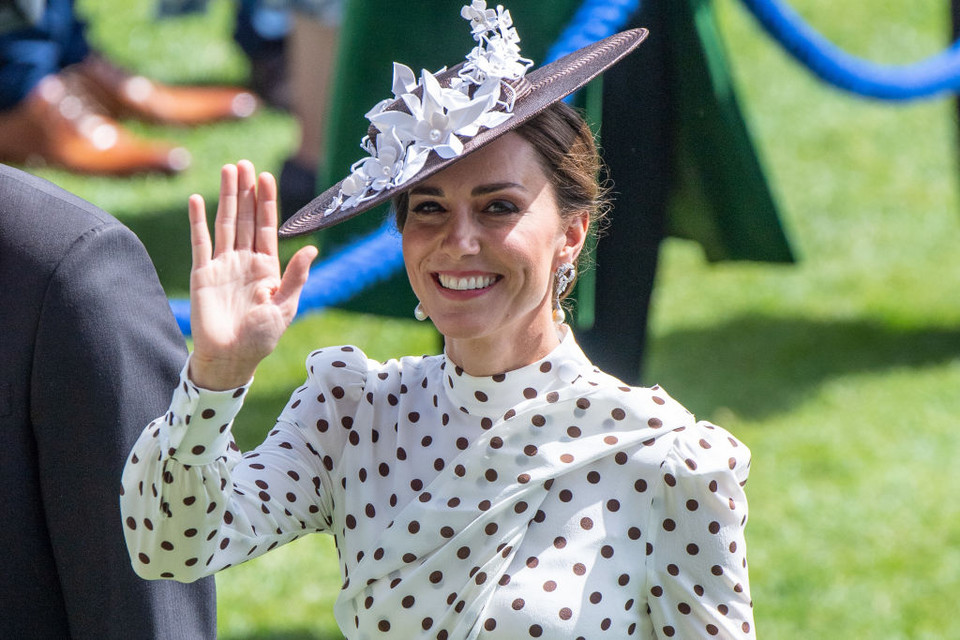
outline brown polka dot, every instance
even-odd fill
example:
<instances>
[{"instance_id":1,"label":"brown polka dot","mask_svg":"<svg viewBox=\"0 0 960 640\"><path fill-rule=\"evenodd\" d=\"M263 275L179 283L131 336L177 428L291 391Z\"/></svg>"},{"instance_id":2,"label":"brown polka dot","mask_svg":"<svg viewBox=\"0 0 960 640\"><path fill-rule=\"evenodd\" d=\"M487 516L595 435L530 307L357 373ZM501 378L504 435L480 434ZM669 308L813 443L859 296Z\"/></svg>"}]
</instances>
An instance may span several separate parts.
<instances>
[{"instance_id":1,"label":"brown polka dot","mask_svg":"<svg viewBox=\"0 0 960 640\"><path fill-rule=\"evenodd\" d=\"M528 387L523 390L523 394L525 398L530 399L537 397L537 391L532 388Z\"/></svg>"},{"instance_id":2,"label":"brown polka dot","mask_svg":"<svg viewBox=\"0 0 960 640\"><path fill-rule=\"evenodd\" d=\"M576 403L576 405L579 409L584 410L588 409L590 406L590 401L586 398L579 398Z\"/></svg>"},{"instance_id":3,"label":"brown polka dot","mask_svg":"<svg viewBox=\"0 0 960 640\"><path fill-rule=\"evenodd\" d=\"M663 593L663 590L661 586L657 585L654 585L650 590L651 594L655 597L661 597Z\"/></svg>"},{"instance_id":4,"label":"brown polka dot","mask_svg":"<svg viewBox=\"0 0 960 640\"><path fill-rule=\"evenodd\" d=\"M589 601L593 604L597 604L601 602L602 598L602 594L597 591L593 591L589 597Z\"/></svg>"},{"instance_id":5,"label":"brown polka dot","mask_svg":"<svg viewBox=\"0 0 960 640\"><path fill-rule=\"evenodd\" d=\"M526 455L531 457L536 455L538 451L537 446L529 444L524 447L524 452Z\"/></svg>"},{"instance_id":6,"label":"brown polka dot","mask_svg":"<svg viewBox=\"0 0 960 640\"><path fill-rule=\"evenodd\" d=\"M614 554L614 548L610 545L604 545L601 549L601 556L607 559L611 558Z\"/></svg>"},{"instance_id":7,"label":"brown polka dot","mask_svg":"<svg viewBox=\"0 0 960 640\"><path fill-rule=\"evenodd\" d=\"M503 439L498 436L496 436L490 439L490 447L494 449L499 449L503 447Z\"/></svg>"},{"instance_id":8,"label":"brown polka dot","mask_svg":"<svg viewBox=\"0 0 960 640\"><path fill-rule=\"evenodd\" d=\"M546 423L546 419L543 415L537 414L532 417L531 422L534 426L539 427L543 427Z\"/></svg>"},{"instance_id":9,"label":"brown polka dot","mask_svg":"<svg viewBox=\"0 0 960 640\"><path fill-rule=\"evenodd\" d=\"M378 624L378 629L382 632L388 632L391 627L389 621L385 620L380 620Z\"/></svg>"},{"instance_id":10,"label":"brown polka dot","mask_svg":"<svg viewBox=\"0 0 960 640\"><path fill-rule=\"evenodd\" d=\"M620 502L615 499L610 499L606 504L607 509L612 512L617 512L620 508Z\"/></svg>"},{"instance_id":11,"label":"brown polka dot","mask_svg":"<svg viewBox=\"0 0 960 640\"><path fill-rule=\"evenodd\" d=\"M551 580L544 582L543 587L544 591L548 592L552 592L556 590L558 584L554 581Z\"/></svg>"},{"instance_id":12,"label":"brown polka dot","mask_svg":"<svg viewBox=\"0 0 960 640\"><path fill-rule=\"evenodd\" d=\"M719 632L718 627L712 624L707 624L705 628L708 634L712 636L716 636Z\"/></svg>"},{"instance_id":13,"label":"brown polka dot","mask_svg":"<svg viewBox=\"0 0 960 640\"><path fill-rule=\"evenodd\" d=\"M560 457L561 462L568 463L568 464L573 462L574 461L574 457L573 455L568 453L563 453Z\"/></svg>"},{"instance_id":14,"label":"brown polka dot","mask_svg":"<svg viewBox=\"0 0 960 640\"><path fill-rule=\"evenodd\" d=\"M671 626L667 625L669 626L665 626L661 629L666 637L673 637L675 634L675 629Z\"/></svg>"},{"instance_id":15,"label":"brown polka dot","mask_svg":"<svg viewBox=\"0 0 960 640\"><path fill-rule=\"evenodd\" d=\"M573 614L571 609L567 607L563 607L565 608L561 608L558 614L561 620L570 620Z\"/></svg>"},{"instance_id":16,"label":"brown polka dot","mask_svg":"<svg viewBox=\"0 0 960 640\"><path fill-rule=\"evenodd\" d=\"M537 624L534 624L530 626L528 631L530 636L536 638L541 637L543 631L541 626Z\"/></svg>"},{"instance_id":17,"label":"brown polka dot","mask_svg":"<svg viewBox=\"0 0 960 640\"><path fill-rule=\"evenodd\" d=\"M680 571L678 566L674 564L668 564L667 569L668 573L673 576L675 577L679 575Z\"/></svg>"},{"instance_id":18,"label":"brown polka dot","mask_svg":"<svg viewBox=\"0 0 960 640\"><path fill-rule=\"evenodd\" d=\"M547 402L550 403L556 403L559 399L559 393L558 393L554 391L553 392L549 392L546 397Z\"/></svg>"},{"instance_id":19,"label":"brown polka dot","mask_svg":"<svg viewBox=\"0 0 960 640\"><path fill-rule=\"evenodd\" d=\"M586 571L586 566L582 563L576 563L573 567L574 574L580 576L585 575Z\"/></svg>"},{"instance_id":20,"label":"brown polka dot","mask_svg":"<svg viewBox=\"0 0 960 640\"><path fill-rule=\"evenodd\" d=\"M514 610L520 610L525 606L525 601L521 598L516 598L511 605Z\"/></svg>"},{"instance_id":21,"label":"brown polka dot","mask_svg":"<svg viewBox=\"0 0 960 640\"><path fill-rule=\"evenodd\" d=\"M614 420L621 421L626 417L625 411L621 408L616 408L611 411L611 415Z\"/></svg>"},{"instance_id":22,"label":"brown polka dot","mask_svg":"<svg viewBox=\"0 0 960 640\"><path fill-rule=\"evenodd\" d=\"M581 428L574 426L570 426L567 430L568 436L572 438L579 438L582 433Z\"/></svg>"},{"instance_id":23,"label":"brown polka dot","mask_svg":"<svg viewBox=\"0 0 960 640\"><path fill-rule=\"evenodd\" d=\"M676 522L671 519L665 519L662 524L663 529L670 532L674 531L676 528Z\"/></svg>"},{"instance_id":24,"label":"brown polka dot","mask_svg":"<svg viewBox=\"0 0 960 640\"><path fill-rule=\"evenodd\" d=\"M697 555L699 552L699 547L695 544L691 543L687 545L686 550L689 555Z\"/></svg>"},{"instance_id":25,"label":"brown polka dot","mask_svg":"<svg viewBox=\"0 0 960 640\"><path fill-rule=\"evenodd\" d=\"M492 631L496 628L497 624L496 620L493 618L488 618L484 623L484 628L488 631Z\"/></svg>"},{"instance_id":26,"label":"brown polka dot","mask_svg":"<svg viewBox=\"0 0 960 640\"><path fill-rule=\"evenodd\" d=\"M440 530L441 536L448 539L453 537L455 533L454 529L449 526L443 526Z\"/></svg>"},{"instance_id":27,"label":"brown polka dot","mask_svg":"<svg viewBox=\"0 0 960 640\"><path fill-rule=\"evenodd\" d=\"M430 583L436 584L442 581L443 575L441 571L437 570L432 572L429 577Z\"/></svg>"},{"instance_id":28,"label":"brown polka dot","mask_svg":"<svg viewBox=\"0 0 960 640\"><path fill-rule=\"evenodd\" d=\"M591 518L587 517L583 517L580 521L580 527L585 530L589 530L593 528L594 524Z\"/></svg>"},{"instance_id":29,"label":"brown polka dot","mask_svg":"<svg viewBox=\"0 0 960 640\"><path fill-rule=\"evenodd\" d=\"M680 602L677 606L679 612L684 615L689 615L692 609L691 609L690 605L684 602Z\"/></svg>"},{"instance_id":30,"label":"brown polka dot","mask_svg":"<svg viewBox=\"0 0 960 640\"><path fill-rule=\"evenodd\" d=\"M488 398L487 394L486 394L482 391L477 390L474 394L476 399L480 402L487 402Z\"/></svg>"}]
</instances>

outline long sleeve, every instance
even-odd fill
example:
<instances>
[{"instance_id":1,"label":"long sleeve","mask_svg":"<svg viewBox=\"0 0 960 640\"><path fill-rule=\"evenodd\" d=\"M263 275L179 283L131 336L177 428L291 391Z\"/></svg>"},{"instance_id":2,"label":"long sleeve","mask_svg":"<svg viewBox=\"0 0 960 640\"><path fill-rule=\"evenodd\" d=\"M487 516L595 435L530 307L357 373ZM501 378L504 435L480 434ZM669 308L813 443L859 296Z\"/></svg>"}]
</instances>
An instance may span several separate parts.
<instances>
[{"instance_id":1,"label":"long sleeve","mask_svg":"<svg viewBox=\"0 0 960 640\"><path fill-rule=\"evenodd\" d=\"M648 526L651 535L649 552L653 555L648 564L647 597L657 637L693 638L697 637L754 638L755 633L747 570L744 530L747 520L747 505L743 487L749 470L750 454L748 449L723 430L702 421L678 437L664 463Z\"/></svg>"},{"instance_id":2,"label":"long sleeve","mask_svg":"<svg viewBox=\"0 0 960 640\"><path fill-rule=\"evenodd\" d=\"M331 471L340 452L329 449L336 437L322 438L328 424L335 424L345 405L355 404L358 393L344 394L341 379L330 382L311 373L306 383L295 391L273 429L256 449L241 456L232 439L231 426L248 387L218 393L198 388L189 381L185 365L168 413L150 423L134 446L124 470L121 509L128 548L134 568L145 579L165 578L188 582L250 559L310 532L326 531L332 522ZM343 374L361 385L366 366L362 360ZM323 355L311 354L310 367Z\"/></svg>"},{"instance_id":3,"label":"long sleeve","mask_svg":"<svg viewBox=\"0 0 960 640\"><path fill-rule=\"evenodd\" d=\"M45 291L34 344L30 410L46 524L71 634L73 638L214 638L216 610L212 580L191 586L151 584L141 580L130 570L117 521L116 485L125 456L145 420L163 408L186 350L146 251L131 232L113 221L96 226L76 239L55 266Z\"/></svg>"}]
</instances>

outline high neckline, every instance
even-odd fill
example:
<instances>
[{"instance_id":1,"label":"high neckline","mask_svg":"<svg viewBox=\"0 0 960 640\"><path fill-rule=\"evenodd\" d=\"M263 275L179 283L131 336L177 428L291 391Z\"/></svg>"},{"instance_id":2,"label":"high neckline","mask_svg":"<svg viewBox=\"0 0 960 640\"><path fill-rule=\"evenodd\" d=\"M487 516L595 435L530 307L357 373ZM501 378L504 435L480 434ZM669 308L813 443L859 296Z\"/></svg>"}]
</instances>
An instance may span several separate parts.
<instances>
[{"instance_id":1,"label":"high neckline","mask_svg":"<svg viewBox=\"0 0 960 640\"><path fill-rule=\"evenodd\" d=\"M542 396L549 402L549 394L569 385L594 368L576 342L570 329L565 326L565 333L560 343L543 358L520 368L490 376L472 376L451 360L445 351L443 355L443 388L455 405L468 414L494 418L500 417L513 406L520 402Z\"/></svg>"}]
</instances>

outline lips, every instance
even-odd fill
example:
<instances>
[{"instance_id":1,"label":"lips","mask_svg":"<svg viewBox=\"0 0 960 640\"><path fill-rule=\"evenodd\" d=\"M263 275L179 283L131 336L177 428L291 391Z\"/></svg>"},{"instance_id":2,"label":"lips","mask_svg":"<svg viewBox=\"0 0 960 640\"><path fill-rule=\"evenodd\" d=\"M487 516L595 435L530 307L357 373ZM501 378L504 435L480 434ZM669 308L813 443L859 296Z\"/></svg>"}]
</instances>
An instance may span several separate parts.
<instances>
[{"instance_id":1,"label":"lips","mask_svg":"<svg viewBox=\"0 0 960 640\"><path fill-rule=\"evenodd\" d=\"M497 275L482 275L456 276L445 274L437 274L437 279L440 285L445 289L460 291L464 291L484 289L495 283L501 277Z\"/></svg>"}]
</instances>

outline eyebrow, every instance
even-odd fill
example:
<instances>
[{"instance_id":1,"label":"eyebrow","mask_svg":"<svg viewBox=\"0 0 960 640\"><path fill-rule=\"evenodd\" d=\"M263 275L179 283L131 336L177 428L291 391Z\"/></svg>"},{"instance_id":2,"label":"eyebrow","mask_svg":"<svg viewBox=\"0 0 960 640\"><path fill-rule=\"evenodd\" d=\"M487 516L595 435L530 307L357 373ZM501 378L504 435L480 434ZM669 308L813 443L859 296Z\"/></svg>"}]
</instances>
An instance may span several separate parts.
<instances>
[{"instance_id":1,"label":"eyebrow","mask_svg":"<svg viewBox=\"0 0 960 640\"><path fill-rule=\"evenodd\" d=\"M512 182L500 182L481 185L474 188L471 193L472 196L484 195L510 189L518 189L524 191L529 191L524 185ZM423 195L440 197L444 195L442 189L431 186L419 185L410 190L410 195Z\"/></svg>"}]
</instances>

